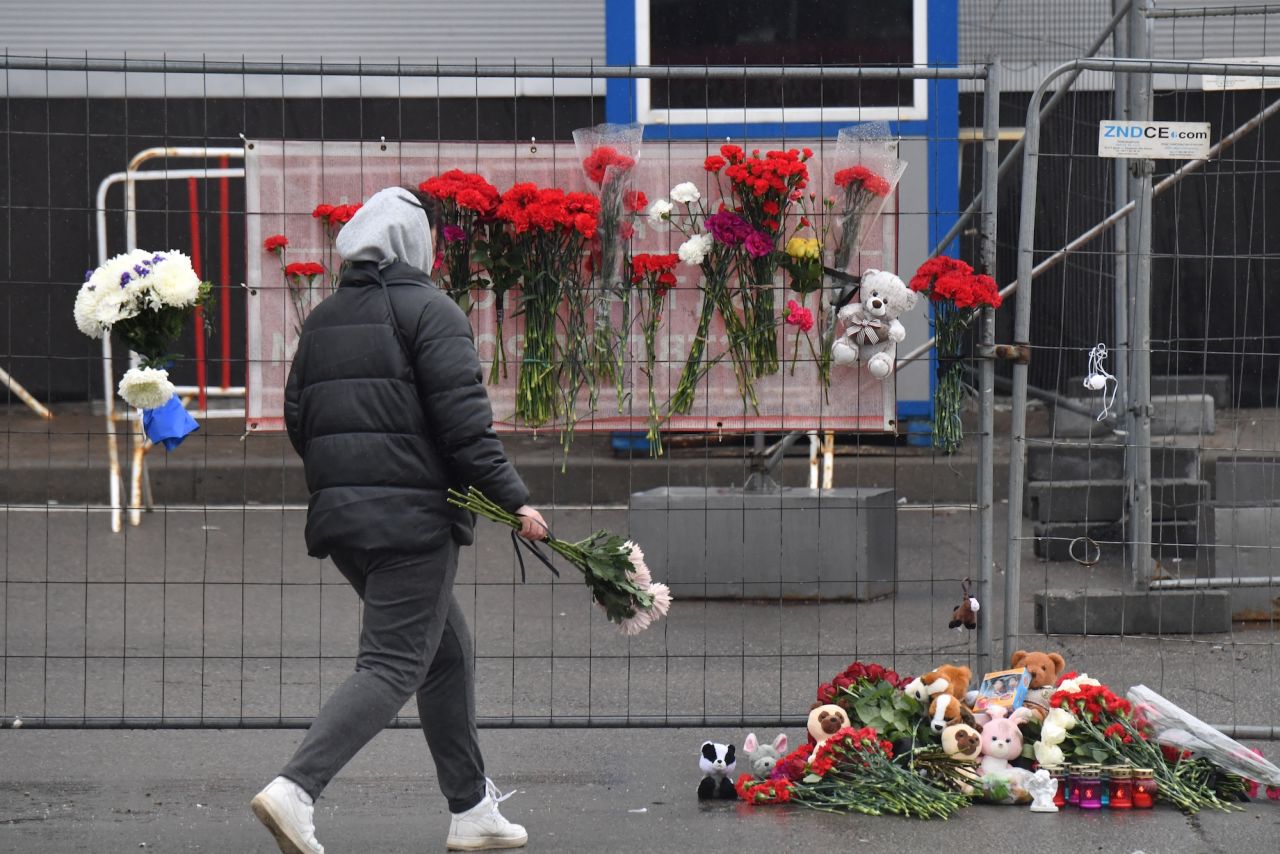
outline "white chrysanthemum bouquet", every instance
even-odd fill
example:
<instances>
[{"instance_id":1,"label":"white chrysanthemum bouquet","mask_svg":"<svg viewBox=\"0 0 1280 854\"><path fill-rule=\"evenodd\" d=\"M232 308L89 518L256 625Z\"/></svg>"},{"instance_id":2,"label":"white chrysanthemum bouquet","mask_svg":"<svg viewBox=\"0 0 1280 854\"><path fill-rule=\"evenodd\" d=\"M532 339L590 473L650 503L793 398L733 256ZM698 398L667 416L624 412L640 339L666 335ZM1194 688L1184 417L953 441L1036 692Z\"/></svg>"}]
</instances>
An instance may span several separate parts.
<instances>
[{"instance_id":1,"label":"white chrysanthemum bouquet","mask_svg":"<svg viewBox=\"0 0 1280 854\"><path fill-rule=\"evenodd\" d=\"M596 603L626 636L638 634L667 613L672 601L671 592L665 584L653 581L639 546L615 534L601 530L578 542L567 542L548 535L546 545L581 571ZM449 492L449 503L514 529L522 527L520 519L487 499L478 489L470 488L466 494L453 490Z\"/></svg>"},{"instance_id":2,"label":"white chrysanthemum bouquet","mask_svg":"<svg viewBox=\"0 0 1280 854\"><path fill-rule=\"evenodd\" d=\"M126 372L117 388L122 398L130 405L144 411L144 425L150 438L172 449L197 426L176 397L165 367L173 357L169 350L197 306L207 302L211 286L198 277L189 258L179 251L156 252L136 250L113 258L91 272L75 298L74 315L78 328L94 340L115 333L142 357L140 366Z\"/></svg>"}]
</instances>

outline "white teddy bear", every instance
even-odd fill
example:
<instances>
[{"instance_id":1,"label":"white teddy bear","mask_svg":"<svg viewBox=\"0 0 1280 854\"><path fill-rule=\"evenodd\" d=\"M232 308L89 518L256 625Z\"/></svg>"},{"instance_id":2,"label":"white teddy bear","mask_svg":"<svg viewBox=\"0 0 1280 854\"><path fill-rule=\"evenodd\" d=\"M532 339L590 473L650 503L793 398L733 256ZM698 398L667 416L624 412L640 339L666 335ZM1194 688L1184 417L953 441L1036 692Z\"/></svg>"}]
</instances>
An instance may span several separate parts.
<instances>
[{"instance_id":1,"label":"white teddy bear","mask_svg":"<svg viewBox=\"0 0 1280 854\"><path fill-rule=\"evenodd\" d=\"M892 272L869 269L862 274L858 301L839 309L838 318L845 328L842 334L833 344L832 355L834 363L842 365L855 365L861 362L866 364L872 375L878 379L884 379L893 372L896 358L896 344L904 340L905 330L898 317L914 308L919 296Z\"/></svg>"}]
</instances>

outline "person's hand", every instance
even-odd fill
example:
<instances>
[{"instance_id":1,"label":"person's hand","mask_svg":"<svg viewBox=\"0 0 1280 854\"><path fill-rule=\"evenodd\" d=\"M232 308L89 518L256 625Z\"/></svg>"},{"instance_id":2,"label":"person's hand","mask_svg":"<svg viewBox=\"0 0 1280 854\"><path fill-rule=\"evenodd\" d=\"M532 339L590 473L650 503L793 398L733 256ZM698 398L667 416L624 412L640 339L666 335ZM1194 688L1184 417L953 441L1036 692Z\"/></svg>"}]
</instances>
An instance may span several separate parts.
<instances>
[{"instance_id":1,"label":"person's hand","mask_svg":"<svg viewBox=\"0 0 1280 854\"><path fill-rule=\"evenodd\" d=\"M519 536L532 541L546 540L549 534L549 529L540 512L531 506L525 505L518 509L515 515L521 518L521 527L518 532Z\"/></svg>"}]
</instances>

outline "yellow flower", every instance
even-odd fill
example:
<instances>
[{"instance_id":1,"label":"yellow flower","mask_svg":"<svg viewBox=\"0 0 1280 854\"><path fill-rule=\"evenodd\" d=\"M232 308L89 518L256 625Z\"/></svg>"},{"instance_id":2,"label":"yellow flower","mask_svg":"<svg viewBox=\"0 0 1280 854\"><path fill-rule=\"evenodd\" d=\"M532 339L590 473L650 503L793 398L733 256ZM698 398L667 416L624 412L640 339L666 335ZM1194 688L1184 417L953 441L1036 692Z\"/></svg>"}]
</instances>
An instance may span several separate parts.
<instances>
[{"instance_id":1,"label":"yellow flower","mask_svg":"<svg viewBox=\"0 0 1280 854\"><path fill-rule=\"evenodd\" d=\"M819 241L815 238L804 238L796 236L790 239L786 245L786 250L787 254L795 258L811 258L815 259L820 257L820 250Z\"/></svg>"}]
</instances>

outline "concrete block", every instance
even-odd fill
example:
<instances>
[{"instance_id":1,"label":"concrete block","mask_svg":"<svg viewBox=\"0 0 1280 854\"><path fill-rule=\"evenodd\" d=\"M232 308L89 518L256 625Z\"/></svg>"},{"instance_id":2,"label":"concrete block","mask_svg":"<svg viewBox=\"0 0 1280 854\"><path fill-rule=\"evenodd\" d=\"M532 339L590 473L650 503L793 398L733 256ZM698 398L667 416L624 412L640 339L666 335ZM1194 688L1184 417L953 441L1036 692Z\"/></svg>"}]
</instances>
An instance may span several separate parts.
<instances>
[{"instance_id":1,"label":"concrete block","mask_svg":"<svg viewBox=\"0 0 1280 854\"><path fill-rule=\"evenodd\" d=\"M1110 442L1035 444L1028 447L1026 473L1027 480L1106 480L1123 478L1125 459L1128 449L1122 444ZM1201 475L1200 450L1194 447L1160 446L1151 448L1153 474L1158 478L1183 478L1198 479Z\"/></svg>"},{"instance_id":2,"label":"concrete block","mask_svg":"<svg viewBox=\"0 0 1280 854\"><path fill-rule=\"evenodd\" d=\"M1115 589L1092 589L1088 590L1047 590L1034 596L1035 631L1043 633L1092 635L1129 634L1208 634L1229 632L1231 628L1230 595L1224 590L1131 591Z\"/></svg>"},{"instance_id":3,"label":"concrete block","mask_svg":"<svg viewBox=\"0 0 1280 854\"><path fill-rule=\"evenodd\" d=\"M1123 478L1125 458L1128 449L1122 444L1107 442L1079 443L1033 444L1027 448L1026 476L1028 480L1110 480ZM1194 447L1160 446L1151 449L1153 475L1158 478L1182 478L1199 479L1201 475L1200 450Z\"/></svg>"},{"instance_id":4,"label":"concrete block","mask_svg":"<svg viewBox=\"0 0 1280 854\"><path fill-rule=\"evenodd\" d=\"M1217 460L1215 473L1214 494L1215 504L1222 506L1260 506L1280 503L1280 457L1224 457Z\"/></svg>"},{"instance_id":5,"label":"concrete block","mask_svg":"<svg viewBox=\"0 0 1280 854\"><path fill-rule=\"evenodd\" d=\"M1153 519L1157 521L1186 520L1196 520L1209 499L1209 485L1206 481L1182 479L1153 479L1151 491Z\"/></svg>"},{"instance_id":6,"label":"concrete block","mask_svg":"<svg viewBox=\"0 0 1280 854\"><path fill-rule=\"evenodd\" d=\"M1203 394L1152 395L1153 411L1151 422L1151 431L1153 436L1184 435L1208 435L1214 433L1215 427L1213 397Z\"/></svg>"},{"instance_id":7,"label":"concrete block","mask_svg":"<svg viewBox=\"0 0 1280 854\"><path fill-rule=\"evenodd\" d=\"M1083 560L1122 561L1125 556L1126 533L1123 522L1099 523L1073 522L1053 522L1034 525L1033 553L1040 559L1053 562L1066 562L1075 560L1071 553L1072 543L1082 536L1091 539L1096 545L1081 541L1075 545L1075 556ZM1153 522L1153 537L1152 556L1165 564L1180 563L1182 571L1194 566L1196 576L1212 575L1213 559L1212 539L1204 537L1203 522L1189 521Z\"/></svg>"},{"instance_id":8,"label":"concrete block","mask_svg":"<svg viewBox=\"0 0 1280 854\"><path fill-rule=\"evenodd\" d=\"M1215 548L1215 576L1232 577L1280 578L1280 506L1260 507L1219 507L1214 507L1211 514L1217 536ZM1230 607L1234 620L1243 621L1280 619L1280 582L1262 586L1225 588L1230 598Z\"/></svg>"},{"instance_id":9,"label":"concrete block","mask_svg":"<svg viewBox=\"0 0 1280 854\"><path fill-rule=\"evenodd\" d=\"M806 598L867 600L891 594L895 591L897 546L896 493L890 489L849 488L820 491L796 488L774 493L747 493L732 488L662 487L631 495L629 512L630 536L642 545L655 576L670 585L677 599L751 599Z\"/></svg>"},{"instance_id":10,"label":"concrete block","mask_svg":"<svg viewBox=\"0 0 1280 854\"><path fill-rule=\"evenodd\" d=\"M1153 436L1180 435L1206 435L1214 432L1214 399L1208 395L1181 394L1177 395L1152 395L1153 414L1151 421L1151 431ZM1067 438L1112 435L1111 429L1094 418L1058 407L1054 407L1052 427L1054 436ZM1072 397L1074 401L1097 413L1101 411L1100 398L1096 397Z\"/></svg>"},{"instance_id":11,"label":"concrete block","mask_svg":"<svg viewBox=\"0 0 1280 854\"><path fill-rule=\"evenodd\" d=\"M1031 482L1027 484L1025 505L1027 516L1040 522L1114 522L1123 517L1125 510L1125 483L1121 480L1081 480L1077 481L1049 481Z\"/></svg>"},{"instance_id":12,"label":"concrete block","mask_svg":"<svg viewBox=\"0 0 1280 854\"><path fill-rule=\"evenodd\" d=\"M1216 408L1229 408L1231 404L1231 379L1225 375L1157 375L1151 377L1151 394L1156 395L1172 395L1201 394L1210 395ZM1083 388L1083 376L1069 379L1067 387L1074 392Z\"/></svg>"}]
</instances>

